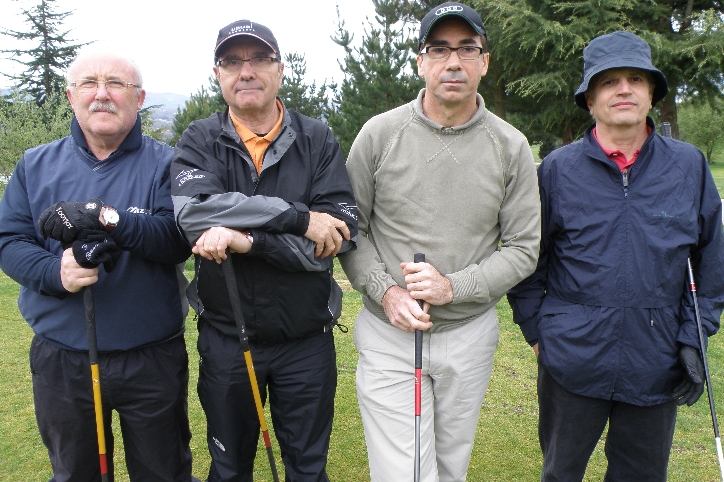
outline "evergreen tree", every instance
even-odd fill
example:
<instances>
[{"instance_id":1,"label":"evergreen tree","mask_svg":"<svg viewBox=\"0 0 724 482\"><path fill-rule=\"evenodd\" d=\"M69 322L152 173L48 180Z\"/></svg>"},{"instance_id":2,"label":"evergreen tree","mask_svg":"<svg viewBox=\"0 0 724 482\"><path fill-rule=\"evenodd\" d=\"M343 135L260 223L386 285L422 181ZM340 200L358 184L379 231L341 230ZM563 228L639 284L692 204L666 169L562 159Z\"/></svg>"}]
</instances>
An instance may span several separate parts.
<instances>
[{"instance_id":1,"label":"evergreen tree","mask_svg":"<svg viewBox=\"0 0 724 482\"><path fill-rule=\"evenodd\" d=\"M16 87L30 95L39 106L55 93L63 93L65 85L64 72L75 57L79 48L87 44L74 44L67 38L69 31L62 31L62 23L72 12L56 12L55 0L40 0L40 3L29 9L23 9L22 14L25 18L25 23L29 24L29 30L25 32L7 29L2 29L0 33L19 40L33 43L35 46L25 49L20 48L5 50L0 50L0 53L10 54L10 58L26 67L24 71L17 75L2 74L17 82Z\"/></svg>"},{"instance_id":2,"label":"evergreen tree","mask_svg":"<svg viewBox=\"0 0 724 482\"><path fill-rule=\"evenodd\" d=\"M287 108L294 110L304 115L323 121L327 119L330 109L327 93L328 89L333 92L336 88L336 84L327 85L325 81L318 89L314 81L310 86L303 81L306 71L306 62L304 56L296 53L287 53L284 58L285 68L282 85L278 93Z\"/></svg>"},{"instance_id":3,"label":"evergreen tree","mask_svg":"<svg viewBox=\"0 0 724 482\"><path fill-rule=\"evenodd\" d=\"M345 49L346 55L340 66L345 76L340 89L334 97L334 111L330 114L328 122L339 142L346 157L354 139L365 122L375 115L397 107L414 99L424 83L417 75L414 63L414 52L417 46L416 33L409 25L408 19L413 18L415 9L406 0L372 0L376 9L375 23L369 20L361 46L352 47L353 38L344 27L344 23L340 18L337 35L332 40Z\"/></svg>"},{"instance_id":4,"label":"evergreen tree","mask_svg":"<svg viewBox=\"0 0 724 482\"><path fill-rule=\"evenodd\" d=\"M583 47L592 39L600 35L622 29L634 32L650 44L654 63L667 77L670 93L657 107L661 120L671 122L674 137L678 135L676 112L676 93L710 100L721 95L722 78L721 73L724 63L724 27L722 3L716 0L689 0L685 2L668 0L475 0L478 9L483 12L487 26L495 40L493 70L496 63L501 67L499 88L502 95L528 101L515 105L530 130L547 132L567 143L579 136L592 119L573 103L573 95L581 80Z\"/></svg>"},{"instance_id":5,"label":"evergreen tree","mask_svg":"<svg viewBox=\"0 0 724 482\"><path fill-rule=\"evenodd\" d=\"M191 122L208 117L214 113L225 110L227 105L221 93L221 89L217 80L214 76L210 76L208 89L203 86L185 102L183 109L179 107L173 121L172 132L172 137L168 143L173 146L181 137L181 136Z\"/></svg>"},{"instance_id":6,"label":"evergreen tree","mask_svg":"<svg viewBox=\"0 0 724 482\"><path fill-rule=\"evenodd\" d=\"M159 141L166 142L166 133L163 128L155 128L154 126L153 111L163 106L160 104L143 107L139 112L142 123L142 133Z\"/></svg>"},{"instance_id":7,"label":"evergreen tree","mask_svg":"<svg viewBox=\"0 0 724 482\"><path fill-rule=\"evenodd\" d=\"M42 106L38 106L34 101L16 89L11 95L0 100L0 194L4 189L4 185L26 150L35 146L61 138L70 134L70 123L73 116L72 110L64 94L51 94Z\"/></svg>"}]
</instances>

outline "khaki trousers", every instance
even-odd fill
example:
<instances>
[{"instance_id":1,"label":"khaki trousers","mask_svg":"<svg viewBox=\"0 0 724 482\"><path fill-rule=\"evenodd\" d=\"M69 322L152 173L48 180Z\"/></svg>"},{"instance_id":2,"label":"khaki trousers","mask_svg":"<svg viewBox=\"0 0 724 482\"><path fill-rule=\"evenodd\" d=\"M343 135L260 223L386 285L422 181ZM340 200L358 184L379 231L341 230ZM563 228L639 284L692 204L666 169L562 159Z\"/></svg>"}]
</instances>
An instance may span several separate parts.
<instances>
[{"instance_id":1,"label":"khaki trousers","mask_svg":"<svg viewBox=\"0 0 724 482\"><path fill-rule=\"evenodd\" d=\"M432 334L424 333L423 350L421 428L421 482L449 482L465 480L480 411L492 371L494 352L498 344L499 334L497 315L493 308L468 323L452 325ZM355 344L359 353L356 382L358 399L364 428L369 459L371 480L375 482L404 482L413 480L414 450L414 334L401 331L363 309L356 319L354 334Z\"/></svg>"}]
</instances>

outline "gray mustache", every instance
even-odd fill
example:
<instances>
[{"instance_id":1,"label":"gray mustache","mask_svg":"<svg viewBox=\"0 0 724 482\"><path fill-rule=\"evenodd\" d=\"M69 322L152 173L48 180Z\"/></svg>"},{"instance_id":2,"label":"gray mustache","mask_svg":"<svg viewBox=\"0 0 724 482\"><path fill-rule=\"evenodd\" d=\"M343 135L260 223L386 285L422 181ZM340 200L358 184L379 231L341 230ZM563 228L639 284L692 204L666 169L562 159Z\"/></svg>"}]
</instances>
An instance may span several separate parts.
<instances>
[{"instance_id":1,"label":"gray mustache","mask_svg":"<svg viewBox=\"0 0 724 482\"><path fill-rule=\"evenodd\" d=\"M111 102L99 101L95 101L90 104L89 108L89 112L103 111L107 111L111 113L117 113L117 108L115 104Z\"/></svg>"}]
</instances>

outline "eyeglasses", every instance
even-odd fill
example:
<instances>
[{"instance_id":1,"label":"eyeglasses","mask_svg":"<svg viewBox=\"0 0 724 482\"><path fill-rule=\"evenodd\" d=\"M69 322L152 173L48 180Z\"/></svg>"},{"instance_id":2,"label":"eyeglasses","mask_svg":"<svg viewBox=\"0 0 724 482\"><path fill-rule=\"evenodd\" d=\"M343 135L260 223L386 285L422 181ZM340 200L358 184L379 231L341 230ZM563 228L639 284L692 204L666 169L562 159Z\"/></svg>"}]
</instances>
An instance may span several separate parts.
<instances>
[{"instance_id":1,"label":"eyeglasses","mask_svg":"<svg viewBox=\"0 0 724 482\"><path fill-rule=\"evenodd\" d=\"M476 60L483 54L484 50L482 47L474 46L449 47L447 46L429 46L421 50L421 53L426 53L430 59L437 60L445 60L449 58L452 51L456 51L460 60Z\"/></svg>"},{"instance_id":2,"label":"eyeglasses","mask_svg":"<svg viewBox=\"0 0 724 482\"><path fill-rule=\"evenodd\" d=\"M248 62L252 69L257 70L268 70L274 63L279 62L279 59L274 57L255 57L248 59L240 59L234 58L218 60L216 64L222 71L229 73L238 73L242 68L244 63Z\"/></svg>"},{"instance_id":3,"label":"eyeglasses","mask_svg":"<svg viewBox=\"0 0 724 482\"><path fill-rule=\"evenodd\" d=\"M82 79L70 84L71 86L75 87L77 91L84 93L96 92L99 88L99 84L104 84L106 89L110 92L119 92L127 90L129 86L140 88L140 86L133 83L116 80L100 81L89 79Z\"/></svg>"}]
</instances>

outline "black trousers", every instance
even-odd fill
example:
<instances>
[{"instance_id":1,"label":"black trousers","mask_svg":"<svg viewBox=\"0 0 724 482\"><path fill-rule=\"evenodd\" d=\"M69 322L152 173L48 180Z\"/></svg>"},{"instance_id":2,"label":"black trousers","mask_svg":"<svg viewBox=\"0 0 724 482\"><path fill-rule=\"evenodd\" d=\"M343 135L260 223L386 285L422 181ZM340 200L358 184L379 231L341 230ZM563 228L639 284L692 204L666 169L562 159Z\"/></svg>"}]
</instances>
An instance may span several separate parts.
<instances>
[{"instance_id":1,"label":"black trousers","mask_svg":"<svg viewBox=\"0 0 724 482\"><path fill-rule=\"evenodd\" d=\"M188 358L183 336L179 336L159 345L121 352L100 353L99 366L109 479L113 481L113 435L111 429L112 409L118 413L124 445L126 464L131 482L189 482L191 478L190 433L187 410L188 374ZM30 362L33 384L36 417L41 437L48 450L54 475L50 482L82 482L101 481L91 376L88 353L64 350L35 336L30 347Z\"/></svg>"},{"instance_id":2,"label":"black trousers","mask_svg":"<svg viewBox=\"0 0 724 482\"><path fill-rule=\"evenodd\" d=\"M337 379L335 346L332 332L327 332L305 339L269 346L251 345L251 352L262 401L266 401L267 387L274 431L279 444L287 481L300 482L325 482L329 480L325 470L332 426ZM207 418L207 439L212 460L207 482L252 481L254 460L258 446L260 427L244 357L239 339L225 335L207 323L200 322L198 346L200 356L198 390L199 398ZM265 460L258 463L269 463Z\"/></svg>"},{"instance_id":3,"label":"black trousers","mask_svg":"<svg viewBox=\"0 0 724 482\"><path fill-rule=\"evenodd\" d=\"M539 440L544 457L541 482L570 482L582 480L590 457L608 422L609 427L605 443L605 453L608 463L605 482L666 482L667 468L674 433L677 409L676 401L650 406L638 406L622 402L585 397L569 392L553 379L539 362L538 385L539 413Z\"/></svg>"}]
</instances>

